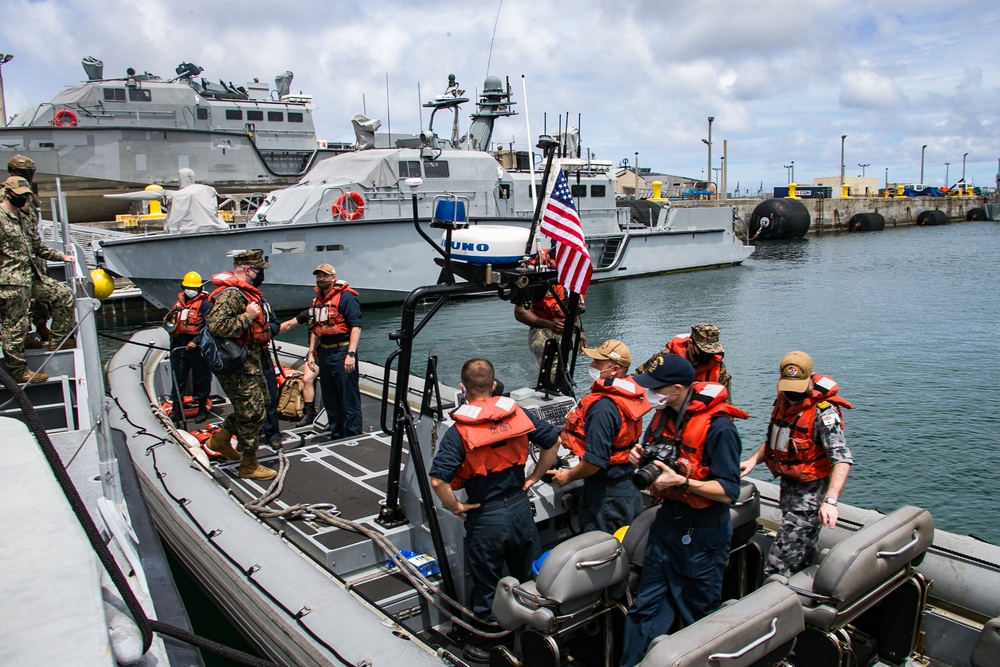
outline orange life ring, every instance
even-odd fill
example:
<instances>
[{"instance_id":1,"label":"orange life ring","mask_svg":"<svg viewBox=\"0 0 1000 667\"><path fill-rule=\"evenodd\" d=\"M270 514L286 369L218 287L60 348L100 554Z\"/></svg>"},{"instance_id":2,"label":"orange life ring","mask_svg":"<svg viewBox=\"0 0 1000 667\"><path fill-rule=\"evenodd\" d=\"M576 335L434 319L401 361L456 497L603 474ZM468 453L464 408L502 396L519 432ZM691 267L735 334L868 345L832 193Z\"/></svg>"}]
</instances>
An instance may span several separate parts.
<instances>
[{"instance_id":1,"label":"orange life ring","mask_svg":"<svg viewBox=\"0 0 1000 667\"><path fill-rule=\"evenodd\" d=\"M340 195L332 207L332 213L334 217L339 216L345 220L352 221L361 217L365 210L365 201L363 197L360 193L353 191L349 191ZM354 210L348 210L347 204L349 198Z\"/></svg>"},{"instance_id":2,"label":"orange life ring","mask_svg":"<svg viewBox=\"0 0 1000 667\"><path fill-rule=\"evenodd\" d=\"M184 417L195 417L198 412L198 402L191 396L182 396ZM161 405L161 407L164 412L168 416L172 414L172 401L168 400ZM211 399L206 399L206 409L211 411L212 405Z\"/></svg>"},{"instance_id":3,"label":"orange life ring","mask_svg":"<svg viewBox=\"0 0 1000 667\"><path fill-rule=\"evenodd\" d=\"M66 127L73 127L77 125L77 117L74 112L68 109L63 109L57 112L56 112L54 117L56 125Z\"/></svg>"}]
</instances>

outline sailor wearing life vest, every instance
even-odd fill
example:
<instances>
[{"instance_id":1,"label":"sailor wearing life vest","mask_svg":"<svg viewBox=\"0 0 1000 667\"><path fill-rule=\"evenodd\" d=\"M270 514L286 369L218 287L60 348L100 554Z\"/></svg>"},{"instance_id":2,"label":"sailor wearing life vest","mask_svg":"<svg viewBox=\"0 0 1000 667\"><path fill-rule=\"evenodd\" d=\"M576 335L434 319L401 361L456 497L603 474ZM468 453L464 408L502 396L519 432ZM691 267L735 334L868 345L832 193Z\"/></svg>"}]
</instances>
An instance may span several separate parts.
<instances>
[{"instance_id":1,"label":"sailor wearing life vest","mask_svg":"<svg viewBox=\"0 0 1000 667\"><path fill-rule=\"evenodd\" d=\"M464 363L461 373L462 390L469 402L451 413L455 424L443 434L429 472L431 484L444 508L466 521L465 552L472 580L471 607L477 618L492 620L492 599L506 563L512 575L524 581L531 577L531 562L540 555L540 541L526 492L553 465L558 449L559 431L548 423L525 412L509 397L491 395L495 386L494 369L487 359L472 359ZM526 479L524 469L530 441L542 447L539 460L530 477ZM464 488L467 500L461 502L454 491Z\"/></svg>"},{"instance_id":2,"label":"sailor wearing life vest","mask_svg":"<svg viewBox=\"0 0 1000 667\"><path fill-rule=\"evenodd\" d=\"M641 661L653 637L669 632L677 619L686 627L720 607L723 573L728 558L732 528L728 506L738 499L740 438L732 418L746 418L748 413L725 403L725 388L718 383L696 382L692 364L679 355L668 355L650 373L635 375L633 381L647 390L647 399L656 411L642 442L630 454L630 463L637 465L643 460L644 448L659 442L677 442L677 471L656 459L652 464L660 471L649 487L652 493L664 499L651 526L635 602L626 617L621 667L631 667Z\"/></svg>"},{"instance_id":3,"label":"sailor wearing life vest","mask_svg":"<svg viewBox=\"0 0 1000 667\"><path fill-rule=\"evenodd\" d=\"M175 384L175 396L171 398L174 405L183 400L189 371L192 379L192 389L190 395L197 404L198 410L194 420L197 424L203 423L208 418L207 403L211 388L211 372L207 362L202 356L194 340L198 333L201 318L200 309L208 295L202 288L202 278L196 271L190 271L184 275L176 301L165 321L174 328L170 333L170 358ZM180 424L183 418L183 408L172 410L171 415L174 422Z\"/></svg>"},{"instance_id":4,"label":"sailor wearing life vest","mask_svg":"<svg viewBox=\"0 0 1000 667\"><path fill-rule=\"evenodd\" d=\"M327 414L331 437L335 439L360 434L362 430L362 417L357 360L357 350L361 335L362 317L356 291L343 281L335 281L336 271L332 265L323 263L313 271L316 281L315 296L312 304L309 352L307 356L307 364L311 370L318 370L323 401Z\"/></svg>"},{"instance_id":5,"label":"sailor wearing life vest","mask_svg":"<svg viewBox=\"0 0 1000 667\"><path fill-rule=\"evenodd\" d=\"M723 361L724 349L719 340L721 331L718 327L709 323L696 323L691 326L691 333L676 336L668 342L663 350L635 369L637 373L647 373L660 363L664 355L675 354L685 358L695 367L695 377L697 381L716 382L723 385L727 391L727 402L732 404L731 378Z\"/></svg>"},{"instance_id":6,"label":"sailor wearing life vest","mask_svg":"<svg viewBox=\"0 0 1000 667\"><path fill-rule=\"evenodd\" d=\"M741 475L746 475L759 463L765 463L774 476L780 477L780 508L782 521L776 538L770 549L764 570L765 577L774 574L787 576L805 568L815 559L821 526L835 528L838 517L838 500L846 483L853 459L844 437L842 408L852 409L852 405L838 395L839 386L832 378L813 373L813 360L802 351L792 351L781 359L778 390L764 444L740 465Z\"/></svg>"},{"instance_id":7,"label":"sailor wearing life vest","mask_svg":"<svg viewBox=\"0 0 1000 667\"><path fill-rule=\"evenodd\" d=\"M515 319L529 327L529 347L535 356L538 363L542 361L546 339L561 337L564 328L566 316L562 305L568 306L569 293L561 284L554 284L546 293L543 298L532 303L530 308L516 304L514 313ZM583 313L585 305L581 296L579 307L579 313Z\"/></svg>"},{"instance_id":8,"label":"sailor wearing life vest","mask_svg":"<svg viewBox=\"0 0 1000 667\"><path fill-rule=\"evenodd\" d=\"M612 534L621 527L629 524L643 509L642 495L630 479L634 466L629 463L629 454L642 434L642 416L651 409L644 389L635 384L628 372L632 359L628 347L619 340L608 340L595 348L583 348L583 353L594 360L588 369L593 382L590 390L568 414L562 434L562 443L580 458L574 467L557 470L552 478L562 487L577 479L584 479L584 486L579 511L581 531L601 530Z\"/></svg>"},{"instance_id":9,"label":"sailor wearing life vest","mask_svg":"<svg viewBox=\"0 0 1000 667\"><path fill-rule=\"evenodd\" d=\"M207 297L212 304L207 316L207 326L210 333L217 338L232 338L247 348L247 357L243 366L230 373L215 376L233 405L233 412L227 416L220 428L209 441L209 447L231 460L241 460L238 477L265 480L274 478L277 473L257 462L257 450L269 400L267 387L262 368L263 349L271 340L271 330L268 315L269 309L259 288L263 284L266 270L271 265L264 261L263 251L258 249L241 252L233 257L234 267L232 271L216 274L211 280L216 289ZM231 447L230 439L234 433L237 437L240 454Z\"/></svg>"}]
</instances>

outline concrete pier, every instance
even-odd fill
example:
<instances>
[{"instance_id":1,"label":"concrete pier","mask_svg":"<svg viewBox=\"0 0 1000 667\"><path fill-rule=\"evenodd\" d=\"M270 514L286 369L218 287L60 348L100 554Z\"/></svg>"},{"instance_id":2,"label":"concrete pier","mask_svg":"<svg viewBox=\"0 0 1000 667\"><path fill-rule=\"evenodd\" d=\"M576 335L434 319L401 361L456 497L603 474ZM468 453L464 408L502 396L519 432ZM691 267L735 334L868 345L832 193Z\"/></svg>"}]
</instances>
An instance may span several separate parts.
<instances>
[{"instance_id":1,"label":"concrete pier","mask_svg":"<svg viewBox=\"0 0 1000 667\"><path fill-rule=\"evenodd\" d=\"M896 197L892 198L858 197L857 198L797 199L809 209L811 219L810 234L821 234L829 232L848 232L848 222L856 213L879 213L884 217L886 226L914 225L917 217L922 211L937 209L944 211L950 220L965 220L966 213L969 209L982 206L985 201L983 197ZM671 201L670 205L679 208L728 205L733 207L742 221L748 223L756 206L768 198L738 198L716 201Z\"/></svg>"}]
</instances>

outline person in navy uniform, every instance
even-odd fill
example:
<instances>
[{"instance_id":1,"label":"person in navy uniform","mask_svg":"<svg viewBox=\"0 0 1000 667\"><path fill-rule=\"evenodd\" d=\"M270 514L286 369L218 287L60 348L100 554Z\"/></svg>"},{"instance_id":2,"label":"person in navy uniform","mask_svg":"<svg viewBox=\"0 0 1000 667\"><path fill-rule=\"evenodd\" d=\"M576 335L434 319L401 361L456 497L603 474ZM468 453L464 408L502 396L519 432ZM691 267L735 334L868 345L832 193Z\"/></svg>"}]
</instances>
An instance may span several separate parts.
<instances>
[{"instance_id":1,"label":"person in navy uniform","mask_svg":"<svg viewBox=\"0 0 1000 667\"><path fill-rule=\"evenodd\" d=\"M461 373L461 388L468 402L451 413L455 424L443 434L429 472L431 484L443 507L466 522L465 553L472 582L471 609L477 618L492 622L492 603L505 563L512 575L523 581L531 578L531 564L540 554L540 539L526 492L554 463L558 449L559 431L550 424L523 411L510 397L492 395L496 385L493 365L487 359L471 359L464 363ZM542 447L538 462L529 478L525 476L524 465L528 457L529 441ZM473 643L464 649L469 658L481 662L488 659L488 651ZM468 500L461 502L454 491L463 488Z\"/></svg>"},{"instance_id":2,"label":"person in navy uniform","mask_svg":"<svg viewBox=\"0 0 1000 667\"><path fill-rule=\"evenodd\" d=\"M679 355L669 354L650 373L634 375L633 382L647 389L647 399L656 411L641 445L636 445L629 457L634 466L643 461L645 450L666 444L676 446L676 470L658 459L650 462L656 472L649 487L653 495L663 499L651 527L635 601L626 618L621 667L631 667L641 662L652 638L669 632L676 622L687 626L720 608L723 572L728 559L732 532L729 507L739 496L741 442L732 417L747 418L747 413L725 402L726 390L720 383L696 382L693 364Z\"/></svg>"}]
</instances>

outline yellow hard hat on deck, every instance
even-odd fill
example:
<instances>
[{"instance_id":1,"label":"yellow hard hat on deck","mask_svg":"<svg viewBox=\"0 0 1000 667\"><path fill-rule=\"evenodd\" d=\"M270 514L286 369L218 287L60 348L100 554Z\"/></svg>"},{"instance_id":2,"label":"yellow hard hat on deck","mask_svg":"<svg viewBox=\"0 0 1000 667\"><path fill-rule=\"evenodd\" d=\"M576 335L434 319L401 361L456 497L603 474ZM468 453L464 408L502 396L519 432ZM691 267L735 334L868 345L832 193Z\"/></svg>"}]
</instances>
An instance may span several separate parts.
<instances>
[{"instance_id":1,"label":"yellow hard hat on deck","mask_svg":"<svg viewBox=\"0 0 1000 667\"><path fill-rule=\"evenodd\" d=\"M182 286L188 288L200 288L203 282L200 274L194 271L186 273L182 281Z\"/></svg>"}]
</instances>

